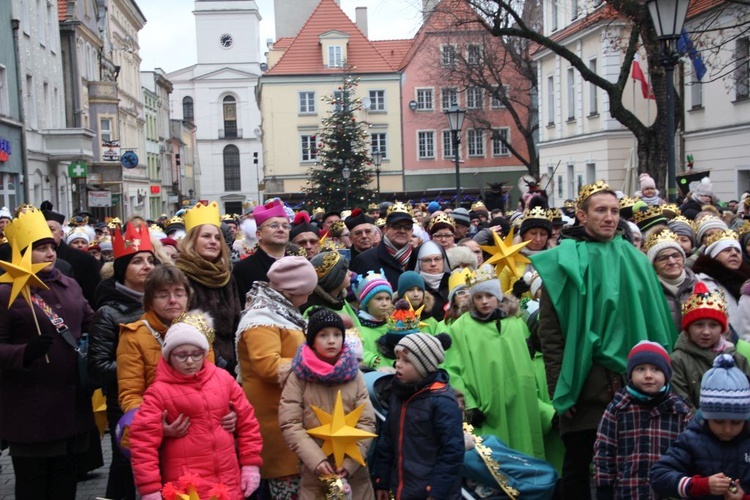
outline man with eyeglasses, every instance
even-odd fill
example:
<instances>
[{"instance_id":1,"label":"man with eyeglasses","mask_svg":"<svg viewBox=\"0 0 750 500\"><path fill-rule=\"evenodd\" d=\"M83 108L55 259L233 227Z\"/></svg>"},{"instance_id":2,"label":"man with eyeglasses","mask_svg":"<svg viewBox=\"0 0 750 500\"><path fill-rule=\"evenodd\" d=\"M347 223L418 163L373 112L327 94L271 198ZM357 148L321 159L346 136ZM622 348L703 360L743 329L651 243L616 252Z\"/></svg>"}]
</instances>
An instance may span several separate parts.
<instances>
[{"instance_id":1,"label":"man with eyeglasses","mask_svg":"<svg viewBox=\"0 0 750 500\"><path fill-rule=\"evenodd\" d=\"M320 244L318 236L317 227L310 223L304 221L299 224L293 226L290 232L290 240L296 245L304 249L306 253L306 258L309 260L319 253L320 249Z\"/></svg>"},{"instance_id":2,"label":"man with eyeglasses","mask_svg":"<svg viewBox=\"0 0 750 500\"><path fill-rule=\"evenodd\" d=\"M371 248L375 245L373 237L373 227L374 219L365 215L359 208L355 208L350 216L346 218L344 222L350 233L351 249L351 258L353 259L361 253Z\"/></svg>"},{"instance_id":3,"label":"man with eyeglasses","mask_svg":"<svg viewBox=\"0 0 750 500\"><path fill-rule=\"evenodd\" d=\"M412 247L411 242L413 227L412 215L409 208L402 203L396 203L389 210L382 240L379 245L361 253L353 260L350 269L356 273L363 276L369 271L379 272L381 268L394 289L398 289L398 278L405 271L416 267L418 252Z\"/></svg>"},{"instance_id":4,"label":"man with eyeglasses","mask_svg":"<svg viewBox=\"0 0 750 500\"><path fill-rule=\"evenodd\" d=\"M253 254L234 265L232 272L243 304L247 293L256 281L268 281L267 273L273 263L284 256L286 246L289 242L291 226L283 204L278 200L274 200L262 206L256 206L253 213L257 224L256 236L258 240L258 246Z\"/></svg>"}]
</instances>

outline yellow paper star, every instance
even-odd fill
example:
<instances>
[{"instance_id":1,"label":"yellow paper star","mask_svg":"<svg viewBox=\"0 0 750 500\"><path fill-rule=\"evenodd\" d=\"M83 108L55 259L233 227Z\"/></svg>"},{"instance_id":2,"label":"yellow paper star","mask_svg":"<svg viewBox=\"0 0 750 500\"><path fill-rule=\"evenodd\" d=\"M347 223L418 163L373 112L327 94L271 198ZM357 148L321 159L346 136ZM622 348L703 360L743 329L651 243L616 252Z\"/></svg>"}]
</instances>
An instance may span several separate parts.
<instances>
[{"instance_id":1,"label":"yellow paper star","mask_svg":"<svg viewBox=\"0 0 750 500\"><path fill-rule=\"evenodd\" d=\"M17 247L15 241L12 244L12 259L10 263L0 260L0 266L7 272L0 277L0 283L5 283L12 284L12 288L8 307L9 309L20 292L31 308L30 286L49 288L35 275L50 264L48 262L33 264L31 260L32 254L31 246L29 246L23 256Z\"/></svg>"},{"instance_id":2,"label":"yellow paper star","mask_svg":"<svg viewBox=\"0 0 750 500\"><path fill-rule=\"evenodd\" d=\"M333 411L330 414L313 405L312 408L321 423L319 427L307 430L309 435L325 440L321 450L327 456L333 453L335 463L337 468L341 468L346 454L365 467L365 462L357 445L357 441L374 437L375 434L356 428L365 405L361 405L348 414L344 414L342 395L339 389Z\"/></svg>"},{"instance_id":3,"label":"yellow paper star","mask_svg":"<svg viewBox=\"0 0 750 500\"><path fill-rule=\"evenodd\" d=\"M529 259L519 251L531 242L528 241L513 245L514 228L511 229L507 237L503 241L495 231L491 231L494 239L494 246L479 246L485 251L492 255L485 263L495 265L498 276L504 267L510 269L511 273L517 278L521 277L517 269L517 264L525 264L530 263Z\"/></svg>"},{"instance_id":4,"label":"yellow paper star","mask_svg":"<svg viewBox=\"0 0 750 500\"><path fill-rule=\"evenodd\" d=\"M404 296L408 303L410 307L410 312L411 310L419 321L418 328L427 327L431 326L429 324L421 320L421 315L425 307L424 303L415 311L411 302L407 296Z\"/></svg>"}]
</instances>

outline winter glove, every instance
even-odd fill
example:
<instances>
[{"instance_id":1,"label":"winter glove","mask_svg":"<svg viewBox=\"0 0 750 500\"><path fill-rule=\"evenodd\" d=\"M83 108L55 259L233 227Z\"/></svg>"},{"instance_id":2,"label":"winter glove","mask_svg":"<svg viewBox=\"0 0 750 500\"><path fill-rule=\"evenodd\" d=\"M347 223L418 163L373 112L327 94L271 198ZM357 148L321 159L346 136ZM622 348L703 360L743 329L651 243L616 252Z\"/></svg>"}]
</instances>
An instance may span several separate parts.
<instances>
[{"instance_id":1,"label":"winter glove","mask_svg":"<svg viewBox=\"0 0 750 500\"><path fill-rule=\"evenodd\" d=\"M530 285L522 278L517 280L514 284L512 288L512 292L514 296L520 299L525 292L530 291Z\"/></svg>"},{"instance_id":2,"label":"winter glove","mask_svg":"<svg viewBox=\"0 0 750 500\"><path fill-rule=\"evenodd\" d=\"M54 339L54 333L47 331L41 334L43 335L36 336L29 342L26 345L23 356L23 365L28 366L33 361L45 355L48 351Z\"/></svg>"},{"instance_id":3,"label":"winter glove","mask_svg":"<svg viewBox=\"0 0 750 500\"><path fill-rule=\"evenodd\" d=\"M162 497L161 492L153 492L155 493L146 494L141 496L141 500L162 500Z\"/></svg>"},{"instance_id":4,"label":"winter glove","mask_svg":"<svg viewBox=\"0 0 750 500\"><path fill-rule=\"evenodd\" d=\"M256 466L243 466L241 469L241 488L244 496L248 497L259 487L261 478L259 468Z\"/></svg>"},{"instance_id":5,"label":"winter glove","mask_svg":"<svg viewBox=\"0 0 750 500\"><path fill-rule=\"evenodd\" d=\"M472 426L476 428L481 427L486 418L485 414L481 410L477 408L473 408L466 411L466 419Z\"/></svg>"}]
</instances>

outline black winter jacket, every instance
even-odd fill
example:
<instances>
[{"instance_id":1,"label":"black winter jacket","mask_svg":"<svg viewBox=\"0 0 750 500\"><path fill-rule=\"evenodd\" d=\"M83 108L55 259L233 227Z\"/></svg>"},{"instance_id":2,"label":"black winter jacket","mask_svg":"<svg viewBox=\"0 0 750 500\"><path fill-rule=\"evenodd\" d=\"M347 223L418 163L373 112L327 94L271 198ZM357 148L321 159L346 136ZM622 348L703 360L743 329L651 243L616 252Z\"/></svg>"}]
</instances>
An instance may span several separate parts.
<instances>
[{"instance_id":1,"label":"black winter jacket","mask_svg":"<svg viewBox=\"0 0 750 500\"><path fill-rule=\"evenodd\" d=\"M351 262L350 269L361 276L367 275L368 271L373 271L379 274L383 270L386 278L390 283L394 291L398 289L398 280L400 276L404 271L401 266L395 258L389 254L384 240L379 245L368 250L360 254ZM406 269L415 269L417 264L418 248L414 248L411 253Z\"/></svg>"}]
</instances>

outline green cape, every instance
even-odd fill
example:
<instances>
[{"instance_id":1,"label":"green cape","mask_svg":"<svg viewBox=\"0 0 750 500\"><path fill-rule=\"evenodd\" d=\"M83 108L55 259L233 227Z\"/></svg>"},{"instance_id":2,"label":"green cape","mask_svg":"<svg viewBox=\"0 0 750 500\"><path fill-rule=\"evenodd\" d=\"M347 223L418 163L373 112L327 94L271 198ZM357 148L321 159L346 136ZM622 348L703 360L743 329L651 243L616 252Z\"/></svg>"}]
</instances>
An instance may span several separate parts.
<instances>
[{"instance_id":1,"label":"green cape","mask_svg":"<svg viewBox=\"0 0 750 500\"><path fill-rule=\"evenodd\" d=\"M532 264L541 277L558 317L565 341L562 365L553 400L557 412L564 413L576 403L593 362L617 373L626 374L628 352L642 339L657 342L670 352L677 335L667 303L655 272L646 256L618 235L610 242L586 242L570 239L563 240L559 246L531 257Z\"/></svg>"}]
</instances>

